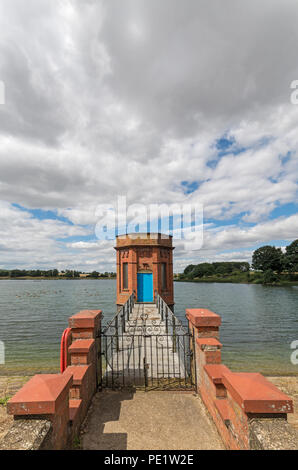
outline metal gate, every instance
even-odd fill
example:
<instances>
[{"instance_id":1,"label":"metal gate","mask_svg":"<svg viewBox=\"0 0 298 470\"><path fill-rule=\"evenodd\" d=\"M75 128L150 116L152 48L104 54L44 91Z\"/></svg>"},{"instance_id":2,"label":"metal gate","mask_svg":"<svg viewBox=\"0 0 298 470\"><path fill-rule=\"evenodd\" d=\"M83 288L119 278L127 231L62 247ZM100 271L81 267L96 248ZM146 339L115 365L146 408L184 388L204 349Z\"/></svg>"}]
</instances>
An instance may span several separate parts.
<instances>
[{"instance_id":1,"label":"metal gate","mask_svg":"<svg viewBox=\"0 0 298 470\"><path fill-rule=\"evenodd\" d=\"M103 327L99 335L99 388L140 388L162 390L190 390L195 389L196 379L193 364L195 353L195 345L193 335L176 317L160 296L156 294L154 303L140 304L134 302L134 293L109 323Z\"/></svg>"}]
</instances>

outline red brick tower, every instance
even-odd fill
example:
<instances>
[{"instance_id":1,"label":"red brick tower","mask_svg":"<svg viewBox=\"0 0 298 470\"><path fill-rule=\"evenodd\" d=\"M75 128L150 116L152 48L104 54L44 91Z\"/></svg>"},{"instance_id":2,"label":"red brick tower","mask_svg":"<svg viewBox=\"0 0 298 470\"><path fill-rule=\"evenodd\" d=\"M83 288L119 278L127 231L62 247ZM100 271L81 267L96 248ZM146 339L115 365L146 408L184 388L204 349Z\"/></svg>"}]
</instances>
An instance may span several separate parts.
<instances>
[{"instance_id":1,"label":"red brick tower","mask_svg":"<svg viewBox=\"0 0 298 470\"><path fill-rule=\"evenodd\" d=\"M123 305L131 294L135 292L137 302L153 302L154 298L154 293L157 291L169 306L173 309L174 301L173 276L173 255L172 236L167 237L158 233L148 233L142 234L137 233L133 234L121 235L116 238L117 264L117 306Z\"/></svg>"}]
</instances>

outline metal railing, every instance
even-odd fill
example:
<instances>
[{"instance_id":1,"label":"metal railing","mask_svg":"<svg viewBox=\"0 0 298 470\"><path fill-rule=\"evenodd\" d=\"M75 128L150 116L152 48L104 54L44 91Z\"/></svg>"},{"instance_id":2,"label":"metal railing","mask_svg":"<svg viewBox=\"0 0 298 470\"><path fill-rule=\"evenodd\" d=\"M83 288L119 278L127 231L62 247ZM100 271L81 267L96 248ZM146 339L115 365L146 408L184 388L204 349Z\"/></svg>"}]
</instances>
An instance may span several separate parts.
<instances>
[{"instance_id":1,"label":"metal railing","mask_svg":"<svg viewBox=\"0 0 298 470\"><path fill-rule=\"evenodd\" d=\"M121 327L124 334L125 330L125 323L130 320L130 316L134 307L135 301L135 292L133 292L122 307L121 306L116 314L108 323L102 330L101 333L106 333L109 329L111 326L116 327L117 332L120 326Z\"/></svg>"},{"instance_id":2,"label":"metal railing","mask_svg":"<svg viewBox=\"0 0 298 470\"><path fill-rule=\"evenodd\" d=\"M135 294L133 293L109 323L103 327L100 334L100 368L98 376L98 384L100 388L115 388L131 386L163 390L168 389L182 390L189 389L194 389L194 383L192 375L193 363L193 336L182 324L159 294L154 295L159 314L157 319L155 311L150 319L150 307L146 306L148 312L144 310L143 315L140 307L132 314L135 303Z\"/></svg>"},{"instance_id":3,"label":"metal railing","mask_svg":"<svg viewBox=\"0 0 298 470\"><path fill-rule=\"evenodd\" d=\"M165 323L166 334L172 336L173 352L184 355L184 361L186 356L191 357L193 348L191 342L192 344L192 336L190 332L188 327L186 328L179 319L175 316L173 312L164 300L156 290L155 292L155 302L157 306L161 321ZM185 337L189 337L189 341L185 345Z\"/></svg>"},{"instance_id":4,"label":"metal railing","mask_svg":"<svg viewBox=\"0 0 298 470\"><path fill-rule=\"evenodd\" d=\"M161 320L165 322L167 335L168 334L170 330L174 331L178 328L182 333L186 334L190 333L189 332L179 319L175 316L173 312L164 300L156 290L155 293L155 302L158 309L159 315L161 316Z\"/></svg>"}]
</instances>

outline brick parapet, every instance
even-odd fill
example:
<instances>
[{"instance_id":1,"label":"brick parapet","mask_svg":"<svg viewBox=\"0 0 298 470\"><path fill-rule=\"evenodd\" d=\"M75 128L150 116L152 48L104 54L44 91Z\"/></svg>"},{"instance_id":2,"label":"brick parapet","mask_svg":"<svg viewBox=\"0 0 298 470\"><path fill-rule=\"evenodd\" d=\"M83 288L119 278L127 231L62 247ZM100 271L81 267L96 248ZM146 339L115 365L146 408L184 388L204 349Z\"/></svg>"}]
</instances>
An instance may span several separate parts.
<instances>
[{"instance_id":1,"label":"brick parapet","mask_svg":"<svg viewBox=\"0 0 298 470\"><path fill-rule=\"evenodd\" d=\"M78 433L80 426L86 415L92 398L97 388L97 361L99 349L99 342L98 333L101 327L102 315L102 310L84 310L70 317L69 324L72 330L73 341L69 348L71 362L65 372L73 375L73 385L70 391L70 406L69 415L71 427L71 433L73 437Z\"/></svg>"},{"instance_id":2,"label":"brick parapet","mask_svg":"<svg viewBox=\"0 0 298 470\"><path fill-rule=\"evenodd\" d=\"M187 309L186 314L189 324L190 331L192 331L195 339L196 357L195 363L197 382L197 390L214 421L224 443L228 449L248 449L253 448L251 436L252 422L257 419L263 419L267 417L281 423L281 430L283 429L287 414L293 412L293 401L259 373L241 373L231 372L221 361L221 353L222 345L219 341L219 327L221 323L221 317L207 309L201 309ZM264 437L263 442L267 442Z\"/></svg>"},{"instance_id":3,"label":"brick parapet","mask_svg":"<svg viewBox=\"0 0 298 470\"><path fill-rule=\"evenodd\" d=\"M136 233L131 233L133 234L121 235L117 236L117 244L115 248L118 249L123 247L140 246L159 246L172 248L172 236L167 236L160 233L144 233L140 234Z\"/></svg>"},{"instance_id":4,"label":"brick parapet","mask_svg":"<svg viewBox=\"0 0 298 470\"><path fill-rule=\"evenodd\" d=\"M47 445L47 449L63 449L72 444L73 439L78 432L81 424L86 415L91 400L97 388L97 333L100 328L102 310L84 310L69 318L69 325L71 329L72 342L68 348L70 360L62 374L43 374L32 377L9 401L7 405L8 414L13 414L15 419L32 420L39 419L51 421L51 430Z\"/></svg>"}]
</instances>

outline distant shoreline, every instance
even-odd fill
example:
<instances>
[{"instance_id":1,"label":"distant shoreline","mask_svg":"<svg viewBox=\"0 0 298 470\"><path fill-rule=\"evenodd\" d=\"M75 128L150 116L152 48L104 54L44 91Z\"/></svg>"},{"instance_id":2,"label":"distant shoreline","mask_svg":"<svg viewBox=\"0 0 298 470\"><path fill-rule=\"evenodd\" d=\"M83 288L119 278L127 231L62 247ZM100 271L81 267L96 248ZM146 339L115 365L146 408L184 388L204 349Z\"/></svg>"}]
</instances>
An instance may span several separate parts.
<instances>
[{"instance_id":1,"label":"distant shoreline","mask_svg":"<svg viewBox=\"0 0 298 470\"><path fill-rule=\"evenodd\" d=\"M16 281L20 280L43 281L41 280L51 281L55 280L62 281L88 281L93 280L98 281L105 280L116 280L116 277L104 277L94 278L90 277L78 278L52 277L34 277L26 276L24 277L19 277L15 278L7 277L0 277L0 281L3 280L7 280ZM174 282L200 283L216 283L220 284L225 283L239 284L254 285L265 285L259 282L241 280L237 280L229 278L224 279L214 278L204 278L200 279L174 279ZM272 287L285 287L298 286L298 281L281 281L281 282L270 284L265 284Z\"/></svg>"},{"instance_id":2,"label":"distant shoreline","mask_svg":"<svg viewBox=\"0 0 298 470\"><path fill-rule=\"evenodd\" d=\"M174 282L178 282L199 283L220 283L218 284L227 283L238 284L255 285L259 285L273 287L285 287L298 286L298 281L281 281L276 283L268 284L263 284L259 282L240 280L234 280L230 278L223 279L213 278L204 278L202 279L174 279Z\"/></svg>"},{"instance_id":3,"label":"distant shoreline","mask_svg":"<svg viewBox=\"0 0 298 470\"><path fill-rule=\"evenodd\" d=\"M97 278L89 277L78 278L74 277L75 278L57 277L39 277L25 276L23 277L14 277L16 278L10 277L0 277L0 281L3 280L10 280L14 281L21 280L49 280L47 281L56 280L73 280L80 281L99 280L116 280L116 277L109 277L111 278L105 277L101 277Z\"/></svg>"}]
</instances>

